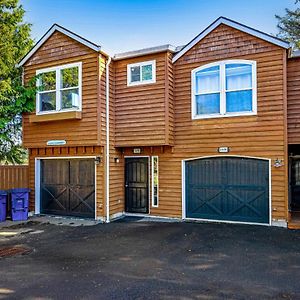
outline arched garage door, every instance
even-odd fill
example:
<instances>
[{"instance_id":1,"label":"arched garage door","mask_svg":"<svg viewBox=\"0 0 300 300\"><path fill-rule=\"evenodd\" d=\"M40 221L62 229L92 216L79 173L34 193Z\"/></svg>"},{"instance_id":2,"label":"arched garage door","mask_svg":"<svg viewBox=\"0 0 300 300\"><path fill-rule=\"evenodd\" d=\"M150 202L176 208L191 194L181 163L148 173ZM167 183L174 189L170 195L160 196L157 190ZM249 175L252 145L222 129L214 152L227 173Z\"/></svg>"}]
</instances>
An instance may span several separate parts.
<instances>
[{"instance_id":1,"label":"arched garage door","mask_svg":"<svg viewBox=\"0 0 300 300\"><path fill-rule=\"evenodd\" d=\"M269 223L269 162L266 160L236 157L215 157L210 158L191 160L185 162L185 194L186 218L194 218L216 220L235 221L240 222Z\"/></svg>"}]
</instances>

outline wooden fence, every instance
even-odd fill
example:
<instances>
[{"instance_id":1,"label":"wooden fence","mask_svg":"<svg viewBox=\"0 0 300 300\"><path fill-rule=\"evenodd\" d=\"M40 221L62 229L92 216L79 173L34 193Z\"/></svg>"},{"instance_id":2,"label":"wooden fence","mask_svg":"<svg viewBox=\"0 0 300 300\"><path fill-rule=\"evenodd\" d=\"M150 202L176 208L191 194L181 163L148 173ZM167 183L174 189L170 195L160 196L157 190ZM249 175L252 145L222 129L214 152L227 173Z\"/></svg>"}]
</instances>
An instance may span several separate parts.
<instances>
[{"instance_id":1,"label":"wooden fence","mask_svg":"<svg viewBox=\"0 0 300 300\"><path fill-rule=\"evenodd\" d=\"M12 166L1 165L0 168L0 190L5 190L15 188L28 188L29 184L28 175L28 165Z\"/></svg>"}]
</instances>

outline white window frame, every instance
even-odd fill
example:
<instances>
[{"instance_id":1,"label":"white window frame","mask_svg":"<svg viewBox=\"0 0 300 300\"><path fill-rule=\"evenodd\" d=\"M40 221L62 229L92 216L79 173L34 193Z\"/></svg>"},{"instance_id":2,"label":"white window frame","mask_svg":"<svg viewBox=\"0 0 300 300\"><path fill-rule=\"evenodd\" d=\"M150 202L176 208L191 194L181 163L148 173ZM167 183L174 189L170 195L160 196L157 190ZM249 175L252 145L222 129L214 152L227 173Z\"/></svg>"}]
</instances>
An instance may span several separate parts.
<instances>
[{"instance_id":1,"label":"white window frame","mask_svg":"<svg viewBox=\"0 0 300 300\"><path fill-rule=\"evenodd\" d=\"M147 84L151 84L156 82L156 61L154 60L150 60L152 61L146 61L127 65L127 86L133 86ZM152 79L150 80L142 80L142 66L146 66L144 65L152 65ZM131 68L134 67L140 67L140 81L136 81L132 82L131 79Z\"/></svg>"},{"instance_id":2,"label":"white window frame","mask_svg":"<svg viewBox=\"0 0 300 300\"><path fill-rule=\"evenodd\" d=\"M191 73L191 80L192 84L191 91L192 93L191 106L192 120L199 119L216 118L240 116L244 116L257 115L257 72L256 61L246 60L228 60L220 61L204 65L192 70ZM231 91L226 89L226 79L225 66L228 64L247 64L252 66L252 111L248 112L226 112L226 92ZM200 70L215 66L219 66L220 70L220 90L216 92L220 92L220 113L210 114L197 114L196 95L196 73ZM245 90L244 88L240 91ZM238 91L237 89L233 91Z\"/></svg>"},{"instance_id":3,"label":"white window frame","mask_svg":"<svg viewBox=\"0 0 300 300\"><path fill-rule=\"evenodd\" d=\"M152 207L158 207L159 205L159 156L152 156L151 159L151 203ZM157 175L158 179L157 186L157 204L154 204L154 158L158 159L157 160Z\"/></svg>"},{"instance_id":4,"label":"white window frame","mask_svg":"<svg viewBox=\"0 0 300 300\"><path fill-rule=\"evenodd\" d=\"M56 88L55 90L47 91L48 92L56 92L56 108L55 110L47 111L40 111L40 92L37 92L36 97L36 115L50 114L57 113L61 113L71 111L81 111L82 109L82 62L76 62L78 63L74 63L51 67L37 70L35 75L37 75L48 72L55 71L56 73ZM61 91L71 89L75 89L73 88L78 88L79 100L79 106L78 108L74 108L62 109L61 106ZM73 67L78 67L78 86L74 87L65 88L61 88L61 80L60 71L64 69L71 68ZM37 80L37 84L36 82L37 88L39 85L39 80Z\"/></svg>"}]
</instances>

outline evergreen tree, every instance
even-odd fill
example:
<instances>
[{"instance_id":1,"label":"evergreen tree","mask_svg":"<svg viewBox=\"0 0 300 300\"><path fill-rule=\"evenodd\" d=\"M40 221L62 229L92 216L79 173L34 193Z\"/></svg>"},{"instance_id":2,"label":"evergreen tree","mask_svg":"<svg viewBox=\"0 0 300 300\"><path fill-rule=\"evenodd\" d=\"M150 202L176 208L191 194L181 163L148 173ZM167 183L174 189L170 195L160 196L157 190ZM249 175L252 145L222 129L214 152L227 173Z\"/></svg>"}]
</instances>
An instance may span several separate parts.
<instances>
[{"instance_id":1,"label":"evergreen tree","mask_svg":"<svg viewBox=\"0 0 300 300\"><path fill-rule=\"evenodd\" d=\"M22 87L22 69L15 66L27 52L28 52L34 43L30 37L31 25L23 21L25 12L23 8L18 2L18 0L0 0L0 163L23 163L26 158L26 152L21 146L21 141L22 113L34 110L34 100L35 90L33 82L28 83L30 87Z\"/></svg>"},{"instance_id":2,"label":"evergreen tree","mask_svg":"<svg viewBox=\"0 0 300 300\"><path fill-rule=\"evenodd\" d=\"M283 16L279 16L277 15L275 16L278 21L278 25L277 26L279 30L279 32L278 37L279 37L290 42L295 49L300 49L300 9L299 7L294 10L286 9L286 14ZM294 3L297 5L300 1L298 0Z\"/></svg>"}]
</instances>

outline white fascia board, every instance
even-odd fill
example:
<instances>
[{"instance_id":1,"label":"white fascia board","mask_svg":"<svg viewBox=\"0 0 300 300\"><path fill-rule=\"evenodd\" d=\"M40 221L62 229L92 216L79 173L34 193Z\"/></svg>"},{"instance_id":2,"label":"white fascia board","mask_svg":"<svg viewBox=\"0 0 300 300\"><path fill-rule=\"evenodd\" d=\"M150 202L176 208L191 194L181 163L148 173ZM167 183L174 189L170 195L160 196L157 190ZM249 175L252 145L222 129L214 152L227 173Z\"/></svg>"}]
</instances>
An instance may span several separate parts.
<instances>
[{"instance_id":1,"label":"white fascia board","mask_svg":"<svg viewBox=\"0 0 300 300\"><path fill-rule=\"evenodd\" d=\"M300 57L300 50L295 50L291 52L291 58L296 57Z\"/></svg>"},{"instance_id":2,"label":"white fascia board","mask_svg":"<svg viewBox=\"0 0 300 300\"><path fill-rule=\"evenodd\" d=\"M173 63L175 62L200 41L221 24L224 24L231 27L261 39L281 47L287 49L291 48L290 47L290 43L289 43L277 38L270 35L244 25L223 17L221 17L215 21L189 43L179 52L173 57L172 61Z\"/></svg>"},{"instance_id":3,"label":"white fascia board","mask_svg":"<svg viewBox=\"0 0 300 300\"><path fill-rule=\"evenodd\" d=\"M19 67L23 66L28 59L39 49L52 34L56 31L60 32L74 40L75 40L97 52L101 52L101 46L99 46L89 41L70 31L56 24L54 24L47 32L35 45L23 58L16 66Z\"/></svg>"},{"instance_id":4,"label":"white fascia board","mask_svg":"<svg viewBox=\"0 0 300 300\"><path fill-rule=\"evenodd\" d=\"M166 45L159 46L147 48L134 51L132 51L116 54L113 57L114 60L119 60L123 59L136 57L145 55L157 53L167 51L171 51L172 53L176 52L176 47L168 44Z\"/></svg>"}]
</instances>

